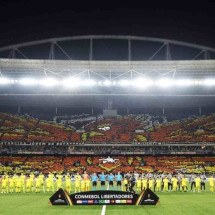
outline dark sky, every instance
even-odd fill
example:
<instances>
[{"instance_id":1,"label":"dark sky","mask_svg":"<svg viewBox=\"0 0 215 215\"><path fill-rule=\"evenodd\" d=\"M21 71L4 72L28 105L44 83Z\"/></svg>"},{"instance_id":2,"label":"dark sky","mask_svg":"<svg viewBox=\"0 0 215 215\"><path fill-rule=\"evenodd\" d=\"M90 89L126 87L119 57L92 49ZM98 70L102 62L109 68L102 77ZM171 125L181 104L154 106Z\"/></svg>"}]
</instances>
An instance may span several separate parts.
<instances>
[{"instance_id":1,"label":"dark sky","mask_svg":"<svg viewBox=\"0 0 215 215\"><path fill-rule=\"evenodd\" d=\"M15 1L5 0L0 0L0 24L1 28L0 37L0 46L3 46L16 43L41 39L64 36L92 34L107 34L130 35L148 36L179 40L211 46L215 47L215 3L211 0L194 1L190 0L185 1L181 0L163 1L144 0L136 1L109 1L85 1L77 0L63 1L59 0L55 1L37 0L38 1L26 0L19 0Z\"/></svg>"}]
</instances>

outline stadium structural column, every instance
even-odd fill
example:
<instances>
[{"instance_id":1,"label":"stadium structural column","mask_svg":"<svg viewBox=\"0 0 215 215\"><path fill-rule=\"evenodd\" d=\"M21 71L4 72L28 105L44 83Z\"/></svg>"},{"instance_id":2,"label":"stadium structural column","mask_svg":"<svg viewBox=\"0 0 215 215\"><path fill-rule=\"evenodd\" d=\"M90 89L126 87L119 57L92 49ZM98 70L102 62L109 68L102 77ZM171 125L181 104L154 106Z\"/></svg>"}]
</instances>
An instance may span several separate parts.
<instances>
[{"instance_id":1,"label":"stadium structural column","mask_svg":"<svg viewBox=\"0 0 215 215\"><path fill-rule=\"evenodd\" d=\"M12 48L9 54L8 58L15 59L16 57L16 48Z\"/></svg>"},{"instance_id":2,"label":"stadium structural column","mask_svg":"<svg viewBox=\"0 0 215 215\"><path fill-rule=\"evenodd\" d=\"M89 61L92 61L93 59L93 38L90 38L89 51Z\"/></svg>"},{"instance_id":3,"label":"stadium structural column","mask_svg":"<svg viewBox=\"0 0 215 215\"><path fill-rule=\"evenodd\" d=\"M166 60L171 60L171 55L170 48L170 44L168 43L164 44L166 45Z\"/></svg>"},{"instance_id":4,"label":"stadium structural column","mask_svg":"<svg viewBox=\"0 0 215 215\"><path fill-rule=\"evenodd\" d=\"M55 112L56 116L58 113L58 109L59 108L55 107Z\"/></svg>"},{"instance_id":5,"label":"stadium structural column","mask_svg":"<svg viewBox=\"0 0 215 215\"><path fill-rule=\"evenodd\" d=\"M18 106L17 111L19 115L21 112L21 106Z\"/></svg>"},{"instance_id":6,"label":"stadium structural column","mask_svg":"<svg viewBox=\"0 0 215 215\"><path fill-rule=\"evenodd\" d=\"M199 116L202 116L202 109L203 108L199 107Z\"/></svg>"},{"instance_id":7,"label":"stadium structural column","mask_svg":"<svg viewBox=\"0 0 215 215\"><path fill-rule=\"evenodd\" d=\"M132 58L131 53L131 39L128 39L128 61L131 61L131 56Z\"/></svg>"},{"instance_id":8,"label":"stadium structural column","mask_svg":"<svg viewBox=\"0 0 215 215\"><path fill-rule=\"evenodd\" d=\"M55 58L55 43L57 42L51 42L50 48L49 57L50 60L54 60Z\"/></svg>"},{"instance_id":9,"label":"stadium structural column","mask_svg":"<svg viewBox=\"0 0 215 215\"><path fill-rule=\"evenodd\" d=\"M205 60L209 60L210 58L210 56L209 51L205 50L203 50L204 58Z\"/></svg>"}]
</instances>

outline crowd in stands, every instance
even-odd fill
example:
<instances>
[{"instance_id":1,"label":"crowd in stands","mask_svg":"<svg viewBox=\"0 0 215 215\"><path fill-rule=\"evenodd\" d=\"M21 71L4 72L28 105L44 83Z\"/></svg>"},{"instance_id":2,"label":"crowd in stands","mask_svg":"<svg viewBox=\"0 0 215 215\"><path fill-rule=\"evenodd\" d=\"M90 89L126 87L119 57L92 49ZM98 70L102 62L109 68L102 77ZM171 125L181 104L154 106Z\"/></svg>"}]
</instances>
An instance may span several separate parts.
<instances>
[{"instance_id":1,"label":"crowd in stands","mask_svg":"<svg viewBox=\"0 0 215 215\"><path fill-rule=\"evenodd\" d=\"M200 116L193 116L182 119L182 118L175 119L171 121L165 115L157 116L146 114L118 116L114 118L105 118L101 115L97 116L93 116L85 114L66 117L56 116L52 122L43 120L26 115L14 115L6 113L0 113L0 141L14 141L37 142L92 142L97 143L101 142L108 143L123 143L156 142L215 142L215 114Z\"/></svg>"},{"instance_id":2,"label":"crowd in stands","mask_svg":"<svg viewBox=\"0 0 215 215\"><path fill-rule=\"evenodd\" d=\"M211 174L215 173L215 156L193 156L189 155L177 156L143 156L139 155L121 156L112 156L107 158L107 156L92 156L88 155L84 156L83 155L79 156L61 156L63 155L55 156L45 156L37 155L31 156L17 155L15 156L0 156L0 175L5 173L10 174L22 174L28 174L33 171L34 172L51 173L61 173L66 172L71 173L78 172L83 173L83 171L99 173L104 172L108 173L109 172L116 173L120 171L124 173L131 172L135 171L141 173L159 173L157 174L166 173L176 173L180 172L184 174L192 174L190 173L198 174L202 173Z\"/></svg>"}]
</instances>

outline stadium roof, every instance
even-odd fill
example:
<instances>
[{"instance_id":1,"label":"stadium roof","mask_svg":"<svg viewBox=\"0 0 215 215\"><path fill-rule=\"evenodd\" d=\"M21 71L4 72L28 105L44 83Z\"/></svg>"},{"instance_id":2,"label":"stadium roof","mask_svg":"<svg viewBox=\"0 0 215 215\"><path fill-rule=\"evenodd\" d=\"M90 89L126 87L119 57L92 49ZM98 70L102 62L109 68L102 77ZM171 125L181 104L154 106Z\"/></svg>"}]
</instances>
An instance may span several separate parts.
<instances>
[{"instance_id":1,"label":"stadium roof","mask_svg":"<svg viewBox=\"0 0 215 215\"><path fill-rule=\"evenodd\" d=\"M211 59L215 51L215 49L205 46L164 39L128 36L98 36L91 35L87 36L79 36L49 39L40 41L29 42L0 48L0 50L3 54L0 60L0 73L3 78L9 78L14 80L13 84L9 85L0 85L0 92L1 104L5 105L28 106L37 106L46 105L51 106L92 107L146 107L155 106L159 107L180 106L213 106L215 102L215 92L214 87L195 86L191 88L184 86L180 88L175 87L164 89L153 87L146 89L136 89L115 85L115 83L125 80L133 81L138 78L156 79L167 78L173 80L180 80L191 79L198 82L210 78L215 79L215 60ZM25 78L45 78L54 78L61 82L69 77L78 78L82 81L87 78L101 82L111 82L110 86L105 85L93 87L80 87L76 89L64 89L58 86L49 88L44 88L36 86L26 87L18 85L20 79ZM125 49L121 46L116 46L125 50L125 59L120 58L120 60L112 59L107 59L100 60L96 54L97 47L95 46L96 40L124 40L127 48ZM87 50L87 59L73 59L68 49L71 44L67 46L63 43L70 41L88 41ZM139 53L138 49L133 47L133 41L143 41L151 44L144 51L152 54L145 60L138 60L135 56L135 51ZM28 59L27 55L27 48L33 49L37 46L43 45L48 44L49 50L48 58L38 59L41 50L36 49L38 53L36 58L31 51ZM174 59L174 55L173 51L177 51L176 47L183 46L182 55L186 56L186 52L194 53L195 57L182 60ZM10 58L3 56L9 50ZM158 49L156 49L154 43L159 44ZM151 49L151 45L155 49L152 53ZM64 58L57 58L63 54ZM159 59L155 57L160 54ZM195 51L190 52L190 48Z\"/></svg>"},{"instance_id":2,"label":"stadium roof","mask_svg":"<svg viewBox=\"0 0 215 215\"><path fill-rule=\"evenodd\" d=\"M214 76L215 72L215 60L202 60L170 61L103 61L93 61L61 60L39 60L17 59L0 59L0 69L1 75L12 77L20 77L28 75L37 76L54 76L61 77L71 75L81 76L81 74L86 76L86 72L89 77L97 77L109 79L116 79L128 76L133 77L138 75L153 76L157 77L167 75L167 74L177 76Z\"/></svg>"},{"instance_id":3,"label":"stadium roof","mask_svg":"<svg viewBox=\"0 0 215 215\"><path fill-rule=\"evenodd\" d=\"M6 58L13 58L44 59L73 59L83 60L83 58L90 60L102 60L104 51L109 55L104 57L108 60L113 60L114 56L119 59L128 60L154 60L158 57L163 60L169 60L173 59L177 60L198 59L200 58L205 59L215 58L215 48L181 41L150 37L109 35L84 35L80 36L74 36L55 38L26 42L18 44L15 44L0 48L0 56ZM76 49L81 50L83 55L76 56L74 52ZM35 49L37 53L33 53ZM86 52L86 57L83 53ZM77 48L74 44L78 45Z\"/></svg>"}]
</instances>

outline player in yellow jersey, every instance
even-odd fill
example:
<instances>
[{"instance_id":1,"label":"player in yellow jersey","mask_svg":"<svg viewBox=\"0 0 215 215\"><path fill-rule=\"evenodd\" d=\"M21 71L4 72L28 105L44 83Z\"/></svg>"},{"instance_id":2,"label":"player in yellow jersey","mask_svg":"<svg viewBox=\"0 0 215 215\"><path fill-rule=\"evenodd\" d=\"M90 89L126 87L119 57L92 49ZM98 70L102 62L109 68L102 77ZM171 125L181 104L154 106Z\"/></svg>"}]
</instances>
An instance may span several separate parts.
<instances>
[{"instance_id":1,"label":"player in yellow jersey","mask_svg":"<svg viewBox=\"0 0 215 215\"><path fill-rule=\"evenodd\" d=\"M77 172L75 176L75 194L77 192L81 192L81 177L79 173Z\"/></svg>"},{"instance_id":2,"label":"player in yellow jersey","mask_svg":"<svg viewBox=\"0 0 215 215\"><path fill-rule=\"evenodd\" d=\"M195 188L197 192L200 192L201 184L201 180L199 176L198 175L195 179L195 183L196 187Z\"/></svg>"},{"instance_id":3,"label":"player in yellow jersey","mask_svg":"<svg viewBox=\"0 0 215 215\"><path fill-rule=\"evenodd\" d=\"M12 176L10 177L9 178L9 193L13 193L14 191L14 180Z\"/></svg>"},{"instance_id":4,"label":"player in yellow jersey","mask_svg":"<svg viewBox=\"0 0 215 215\"><path fill-rule=\"evenodd\" d=\"M123 191L127 191L128 187L128 178L126 177L124 177L123 182Z\"/></svg>"},{"instance_id":5,"label":"player in yellow jersey","mask_svg":"<svg viewBox=\"0 0 215 215\"><path fill-rule=\"evenodd\" d=\"M25 185L25 189L27 193L31 192L32 190L32 178L31 180L30 176L27 176Z\"/></svg>"},{"instance_id":6,"label":"player in yellow jersey","mask_svg":"<svg viewBox=\"0 0 215 215\"><path fill-rule=\"evenodd\" d=\"M35 177L35 181L34 179L35 185L35 191L36 193L40 193L41 189L41 179L40 181L39 177Z\"/></svg>"},{"instance_id":7,"label":"player in yellow jersey","mask_svg":"<svg viewBox=\"0 0 215 215\"><path fill-rule=\"evenodd\" d=\"M163 191L166 192L168 191L168 185L169 181L166 175L165 178L163 180Z\"/></svg>"},{"instance_id":8,"label":"player in yellow jersey","mask_svg":"<svg viewBox=\"0 0 215 215\"><path fill-rule=\"evenodd\" d=\"M34 186L34 182L35 176L33 172L31 172L29 178L30 176L31 184L32 188L31 186L31 192L33 192Z\"/></svg>"},{"instance_id":9,"label":"player in yellow jersey","mask_svg":"<svg viewBox=\"0 0 215 215\"><path fill-rule=\"evenodd\" d=\"M15 183L18 176L16 175L18 174L14 174L12 177L14 181Z\"/></svg>"},{"instance_id":10,"label":"player in yellow jersey","mask_svg":"<svg viewBox=\"0 0 215 215\"><path fill-rule=\"evenodd\" d=\"M141 182L141 177L138 177L137 181L136 182L136 192L140 193L141 191L141 186L142 180Z\"/></svg>"},{"instance_id":11,"label":"player in yellow jersey","mask_svg":"<svg viewBox=\"0 0 215 215\"><path fill-rule=\"evenodd\" d=\"M213 175L211 175L208 180L209 180L210 191L213 193L214 191L215 183L215 179Z\"/></svg>"},{"instance_id":12,"label":"player in yellow jersey","mask_svg":"<svg viewBox=\"0 0 215 215\"><path fill-rule=\"evenodd\" d=\"M50 181L50 188L51 190L50 191L54 192L55 189L54 182L55 177L53 173L50 172L48 175L49 180L50 179L49 183Z\"/></svg>"},{"instance_id":13,"label":"player in yellow jersey","mask_svg":"<svg viewBox=\"0 0 215 215\"><path fill-rule=\"evenodd\" d=\"M177 191L178 185L178 180L174 175L171 180L173 187L173 191Z\"/></svg>"},{"instance_id":14,"label":"player in yellow jersey","mask_svg":"<svg viewBox=\"0 0 215 215\"><path fill-rule=\"evenodd\" d=\"M54 174L50 172L49 171L48 177L52 180L54 180Z\"/></svg>"},{"instance_id":15,"label":"player in yellow jersey","mask_svg":"<svg viewBox=\"0 0 215 215\"><path fill-rule=\"evenodd\" d=\"M142 188L141 189L145 191L147 189L148 185L148 179L144 176L142 179L141 184Z\"/></svg>"},{"instance_id":16,"label":"player in yellow jersey","mask_svg":"<svg viewBox=\"0 0 215 215\"><path fill-rule=\"evenodd\" d=\"M45 178L44 174L41 172L38 177L39 177L40 183L40 189L43 189L43 192L45 192L44 182L44 178Z\"/></svg>"},{"instance_id":17,"label":"player in yellow jersey","mask_svg":"<svg viewBox=\"0 0 215 215\"><path fill-rule=\"evenodd\" d=\"M91 182L89 178L88 178L85 183L86 185L86 191L90 191L90 186Z\"/></svg>"},{"instance_id":18,"label":"player in yellow jersey","mask_svg":"<svg viewBox=\"0 0 215 215\"><path fill-rule=\"evenodd\" d=\"M43 173L41 171L39 175L40 176L38 176L41 182L41 184L44 184L44 179L45 177Z\"/></svg>"},{"instance_id":19,"label":"player in yellow jersey","mask_svg":"<svg viewBox=\"0 0 215 215\"><path fill-rule=\"evenodd\" d=\"M153 190L154 188L154 180L151 176L148 181L148 186L150 190Z\"/></svg>"},{"instance_id":20,"label":"player in yellow jersey","mask_svg":"<svg viewBox=\"0 0 215 215\"><path fill-rule=\"evenodd\" d=\"M86 190L86 181L82 179L81 182L81 192L87 191Z\"/></svg>"},{"instance_id":21,"label":"player in yellow jersey","mask_svg":"<svg viewBox=\"0 0 215 215\"><path fill-rule=\"evenodd\" d=\"M29 176L32 181L34 180L35 176L33 172L31 172Z\"/></svg>"},{"instance_id":22,"label":"player in yellow jersey","mask_svg":"<svg viewBox=\"0 0 215 215\"><path fill-rule=\"evenodd\" d=\"M71 193L71 186L72 188L71 183L71 179L69 174L68 173L65 177L65 187L67 192L70 193Z\"/></svg>"},{"instance_id":23,"label":"player in yellow jersey","mask_svg":"<svg viewBox=\"0 0 215 215\"><path fill-rule=\"evenodd\" d=\"M20 175L18 178L17 176L16 183L16 193L20 193L21 191L21 189L22 183Z\"/></svg>"},{"instance_id":24,"label":"player in yellow jersey","mask_svg":"<svg viewBox=\"0 0 215 215\"><path fill-rule=\"evenodd\" d=\"M21 183L21 189L24 194L25 192L25 185L26 177L22 172L20 177Z\"/></svg>"},{"instance_id":25,"label":"player in yellow jersey","mask_svg":"<svg viewBox=\"0 0 215 215\"><path fill-rule=\"evenodd\" d=\"M5 172L6 184L7 184L6 188L7 194L9 191L9 175L6 173Z\"/></svg>"},{"instance_id":26,"label":"player in yellow jersey","mask_svg":"<svg viewBox=\"0 0 215 215\"><path fill-rule=\"evenodd\" d=\"M160 192L161 191L162 181L160 177L158 176L156 179L156 191Z\"/></svg>"},{"instance_id":27,"label":"player in yellow jersey","mask_svg":"<svg viewBox=\"0 0 215 215\"><path fill-rule=\"evenodd\" d=\"M14 174L12 178L13 178L14 184L14 192L16 189L16 185L18 176L15 174Z\"/></svg>"},{"instance_id":28,"label":"player in yellow jersey","mask_svg":"<svg viewBox=\"0 0 215 215\"><path fill-rule=\"evenodd\" d=\"M1 193L7 193L7 179L5 175L4 174L1 180Z\"/></svg>"},{"instance_id":29,"label":"player in yellow jersey","mask_svg":"<svg viewBox=\"0 0 215 215\"><path fill-rule=\"evenodd\" d=\"M184 175L181 180L181 186L183 191L186 192L187 190L187 180Z\"/></svg>"},{"instance_id":30,"label":"player in yellow jersey","mask_svg":"<svg viewBox=\"0 0 215 215\"><path fill-rule=\"evenodd\" d=\"M57 190L61 188L62 188L62 178L60 177L58 177L56 181L57 186Z\"/></svg>"},{"instance_id":31,"label":"player in yellow jersey","mask_svg":"<svg viewBox=\"0 0 215 215\"><path fill-rule=\"evenodd\" d=\"M63 175L59 173L56 175L57 181L56 182L57 186L57 190L61 188L62 188L63 184Z\"/></svg>"},{"instance_id":32,"label":"player in yellow jersey","mask_svg":"<svg viewBox=\"0 0 215 215\"><path fill-rule=\"evenodd\" d=\"M46 185L46 192L48 192L48 193L52 191L53 191L53 182L51 178L49 177L47 177L45 181Z\"/></svg>"}]
</instances>

